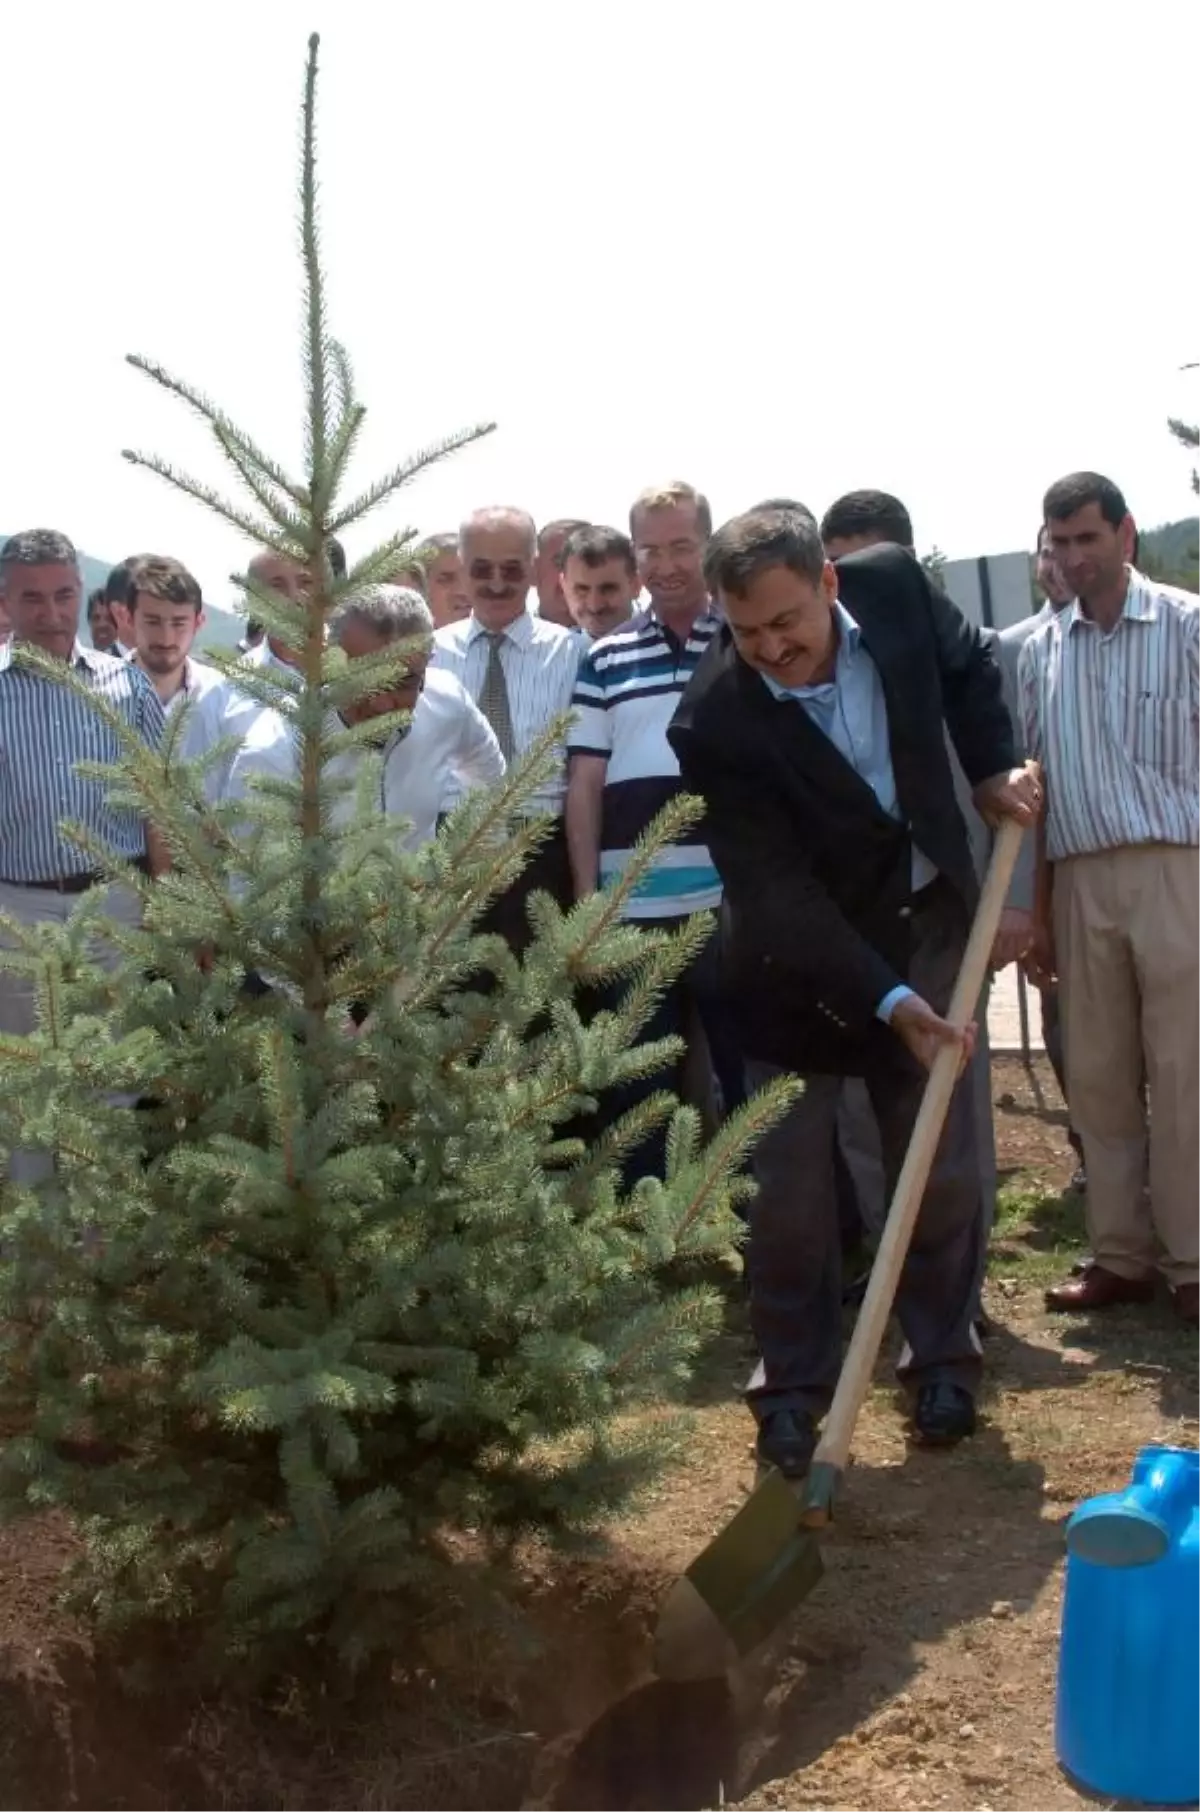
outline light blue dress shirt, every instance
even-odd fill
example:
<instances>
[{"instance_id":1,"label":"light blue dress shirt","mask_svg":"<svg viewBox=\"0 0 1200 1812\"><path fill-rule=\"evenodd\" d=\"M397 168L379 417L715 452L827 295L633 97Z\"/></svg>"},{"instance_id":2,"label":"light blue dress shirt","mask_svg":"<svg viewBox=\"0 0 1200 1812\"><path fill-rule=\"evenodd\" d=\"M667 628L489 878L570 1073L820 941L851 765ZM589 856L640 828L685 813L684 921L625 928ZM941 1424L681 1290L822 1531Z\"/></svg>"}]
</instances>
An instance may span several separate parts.
<instances>
[{"instance_id":1,"label":"light blue dress shirt","mask_svg":"<svg viewBox=\"0 0 1200 1812\"><path fill-rule=\"evenodd\" d=\"M145 823L138 812L112 802L105 782L80 774L77 763L118 764L123 752L118 735L93 706L72 687L33 670L20 659L20 643L0 644L0 878L26 886L85 874L97 866L90 855L62 834L63 822L78 823L116 857L134 861L146 853ZM107 705L151 748L157 748L164 730L164 710L149 679L129 663L76 642L69 663L77 680Z\"/></svg>"},{"instance_id":2,"label":"light blue dress shirt","mask_svg":"<svg viewBox=\"0 0 1200 1812\"><path fill-rule=\"evenodd\" d=\"M885 698L878 670L862 642L860 627L838 599L833 606L839 637L834 679L819 685L788 688L767 674L760 675L773 697L794 699L815 725L872 790L881 808L898 823L902 818L891 756ZM930 883L938 874L935 866L915 845L912 854L912 884L914 893ZM899 986L888 993L876 1008L877 1016L887 1024L896 1005L915 992L907 986Z\"/></svg>"}]
</instances>

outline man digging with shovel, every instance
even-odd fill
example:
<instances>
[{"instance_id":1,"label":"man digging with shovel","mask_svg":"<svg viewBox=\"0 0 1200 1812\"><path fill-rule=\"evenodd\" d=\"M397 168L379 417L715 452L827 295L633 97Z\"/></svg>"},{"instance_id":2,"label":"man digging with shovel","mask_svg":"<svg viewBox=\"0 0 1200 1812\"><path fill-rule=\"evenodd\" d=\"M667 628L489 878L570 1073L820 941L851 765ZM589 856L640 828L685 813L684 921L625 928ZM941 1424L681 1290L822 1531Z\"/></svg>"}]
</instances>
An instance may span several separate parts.
<instances>
[{"instance_id":1,"label":"man digging with shovel","mask_svg":"<svg viewBox=\"0 0 1200 1812\"><path fill-rule=\"evenodd\" d=\"M805 1078L805 1093L754 1154L760 1193L751 1209L747 1259L752 1324L761 1359L746 1393L758 1423L758 1459L792 1481L808 1473L841 1367L841 1288L833 1152L841 1079L864 1077L882 1132L889 1191L894 1190L915 1127L928 1071L947 1046L966 1064L975 1028L945 1018L979 895L943 738L943 718L985 818L1032 824L1041 800L1036 774L1016 767L1013 735L991 651L908 552L886 545L828 563L815 520L803 509L769 509L731 520L709 543L705 575L727 618L682 700L669 733L687 790L705 798L707 840L726 892L721 927L724 972L753 1086L786 1069ZM973 1433L981 1351L973 1327L983 1237L967 1089L953 1087L895 1298L906 1342L899 1373L911 1389L913 1436L925 1444L948 1446Z\"/></svg>"}]
</instances>

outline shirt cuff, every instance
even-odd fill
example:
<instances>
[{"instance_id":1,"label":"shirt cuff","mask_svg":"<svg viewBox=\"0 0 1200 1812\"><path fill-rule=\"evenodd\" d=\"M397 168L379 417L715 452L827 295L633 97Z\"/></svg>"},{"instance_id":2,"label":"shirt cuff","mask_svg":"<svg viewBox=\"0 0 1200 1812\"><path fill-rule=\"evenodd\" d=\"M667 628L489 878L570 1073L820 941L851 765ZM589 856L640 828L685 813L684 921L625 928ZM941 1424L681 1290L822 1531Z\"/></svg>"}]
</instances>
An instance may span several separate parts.
<instances>
[{"instance_id":1,"label":"shirt cuff","mask_svg":"<svg viewBox=\"0 0 1200 1812\"><path fill-rule=\"evenodd\" d=\"M886 1024L890 1024L893 1013L897 1005L907 998L914 996L915 991L906 985L899 985L888 992L881 1001L876 1010L876 1017Z\"/></svg>"}]
</instances>

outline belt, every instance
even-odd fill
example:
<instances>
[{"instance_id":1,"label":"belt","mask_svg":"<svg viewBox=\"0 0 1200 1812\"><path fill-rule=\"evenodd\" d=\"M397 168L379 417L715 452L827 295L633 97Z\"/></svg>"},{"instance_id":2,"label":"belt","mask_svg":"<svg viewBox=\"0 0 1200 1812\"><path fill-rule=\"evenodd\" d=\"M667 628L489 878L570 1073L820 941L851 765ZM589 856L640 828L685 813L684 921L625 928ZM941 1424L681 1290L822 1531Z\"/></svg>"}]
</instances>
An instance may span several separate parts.
<instances>
[{"instance_id":1,"label":"belt","mask_svg":"<svg viewBox=\"0 0 1200 1812\"><path fill-rule=\"evenodd\" d=\"M0 878L0 885L35 891L49 891L64 895L80 894L103 882L105 877L99 873L86 872L75 875L32 880L17 880Z\"/></svg>"},{"instance_id":2,"label":"belt","mask_svg":"<svg viewBox=\"0 0 1200 1812\"><path fill-rule=\"evenodd\" d=\"M74 875L34 879L15 879L0 877L0 885L33 891L48 891L63 895L80 895L95 886L106 884L110 877L96 871L85 871ZM135 860L132 865L145 874L150 873L147 858L143 856Z\"/></svg>"},{"instance_id":3,"label":"belt","mask_svg":"<svg viewBox=\"0 0 1200 1812\"><path fill-rule=\"evenodd\" d=\"M917 892L911 895L906 905L900 908L898 916L904 919L908 919L929 909L947 890L954 892L943 875L939 872Z\"/></svg>"}]
</instances>

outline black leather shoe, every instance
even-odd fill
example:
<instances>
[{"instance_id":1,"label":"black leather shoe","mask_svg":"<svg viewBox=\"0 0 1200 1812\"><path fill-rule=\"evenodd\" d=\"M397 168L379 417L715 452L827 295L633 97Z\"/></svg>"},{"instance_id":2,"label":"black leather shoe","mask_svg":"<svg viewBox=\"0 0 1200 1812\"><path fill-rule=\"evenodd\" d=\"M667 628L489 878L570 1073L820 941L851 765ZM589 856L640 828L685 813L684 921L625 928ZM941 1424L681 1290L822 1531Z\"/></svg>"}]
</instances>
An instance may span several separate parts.
<instances>
[{"instance_id":1,"label":"black leather shoe","mask_svg":"<svg viewBox=\"0 0 1200 1812\"><path fill-rule=\"evenodd\" d=\"M768 1415L759 1426L756 1449L759 1464L763 1467L775 1467L785 1479L803 1479L808 1473L817 1441L816 1427L812 1416L804 1411L783 1409Z\"/></svg>"},{"instance_id":2,"label":"black leather shoe","mask_svg":"<svg viewBox=\"0 0 1200 1812\"><path fill-rule=\"evenodd\" d=\"M915 1437L921 1445L949 1447L974 1434L976 1429L976 1413L973 1399L964 1388L949 1382L937 1382L919 1386L912 1415L912 1423Z\"/></svg>"}]
</instances>

